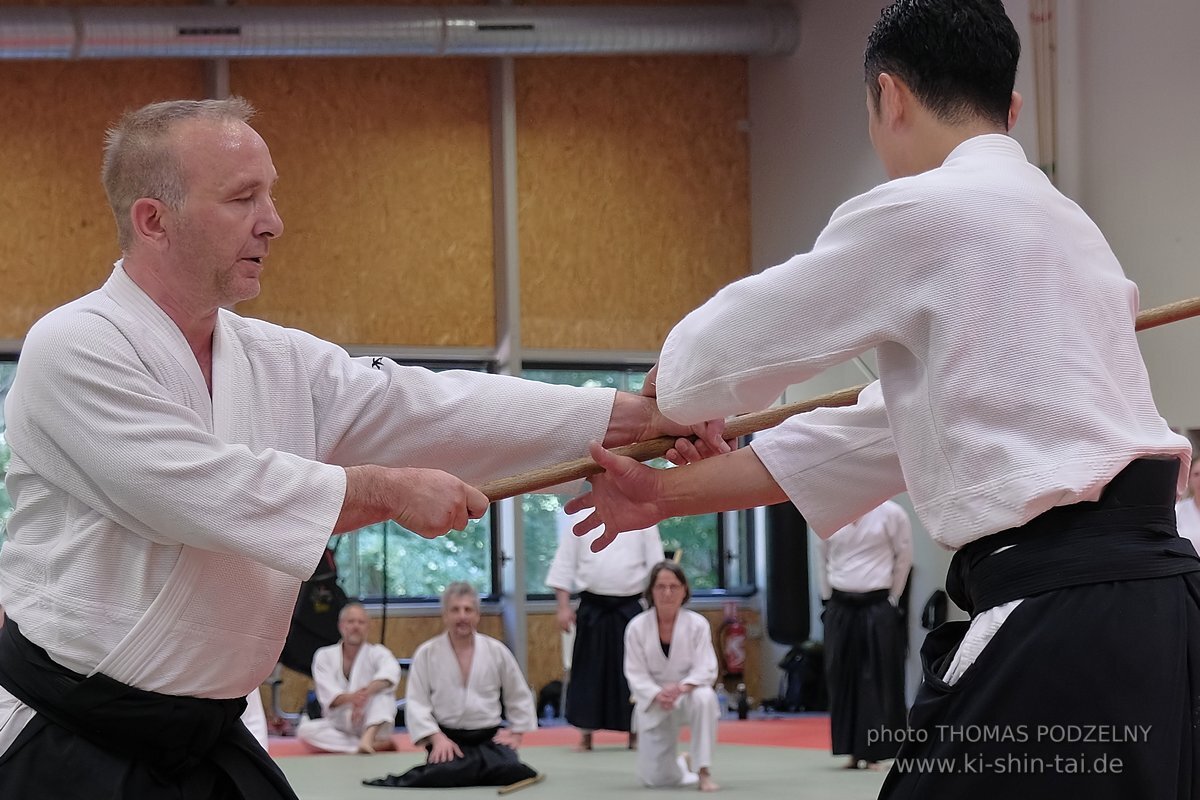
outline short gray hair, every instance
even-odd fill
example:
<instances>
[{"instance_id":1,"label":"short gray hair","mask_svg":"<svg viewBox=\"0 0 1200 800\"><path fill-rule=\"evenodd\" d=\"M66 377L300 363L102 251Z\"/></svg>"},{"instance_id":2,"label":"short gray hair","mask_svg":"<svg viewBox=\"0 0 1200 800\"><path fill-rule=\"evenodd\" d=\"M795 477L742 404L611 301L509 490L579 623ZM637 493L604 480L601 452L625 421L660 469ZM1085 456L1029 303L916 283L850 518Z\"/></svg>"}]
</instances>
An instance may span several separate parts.
<instances>
[{"instance_id":1,"label":"short gray hair","mask_svg":"<svg viewBox=\"0 0 1200 800\"><path fill-rule=\"evenodd\" d=\"M350 601L343 606L339 612L338 617L338 621L341 622L345 617L348 611L352 609L359 609L366 613L365 607L363 603L356 601Z\"/></svg>"},{"instance_id":2,"label":"short gray hair","mask_svg":"<svg viewBox=\"0 0 1200 800\"><path fill-rule=\"evenodd\" d=\"M470 596L474 601L476 607L478 608L480 604L479 594L475 587L470 583L463 581L455 581L446 586L441 596L441 603L444 610L452 598L462 596Z\"/></svg>"},{"instance_id":3,"label":"short gray hair","mask_svg":"<svg viewBox=\"0 0 1200 800\"><path fill-rule=\"evenodd\" d=\"M179 100L154 103L126 113L106 134L101 178L117 227L119 246L124 254L133 243L133 233L129 213L134 202L141 198L155 198L175 210L182 207L186 194L181 165L177 153L166 144L166 137L178 123L197 118L246 122L256 113L254 107L240 96L217 100Z\"/></svg>"}]
</instances>

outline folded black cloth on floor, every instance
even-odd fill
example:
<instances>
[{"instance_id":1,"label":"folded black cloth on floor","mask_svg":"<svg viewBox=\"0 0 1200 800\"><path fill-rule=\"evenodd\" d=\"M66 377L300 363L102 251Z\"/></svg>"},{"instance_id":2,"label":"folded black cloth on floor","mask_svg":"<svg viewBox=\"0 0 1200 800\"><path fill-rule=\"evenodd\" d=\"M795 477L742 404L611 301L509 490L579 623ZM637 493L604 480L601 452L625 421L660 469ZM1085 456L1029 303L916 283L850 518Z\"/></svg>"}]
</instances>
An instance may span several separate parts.
<instances>
[{"instance_id":1,"label":"folded black cloth on floor","mask_svg":"<svg viewBox=\"0 0 1200 800\"><path fill-rule=\"evenodd\" d=\"M519 760L514 749L492 741L498 729L462 730L442 728L442 732L459 746L464 756L447 762L419 765L402 774L390 774L382 778L364 780L363 785L403 788L445 788L475 786L504 786L537 776L537 772ZM432 748L427 744L427 752Z\"/></svg>"}]
</instances>

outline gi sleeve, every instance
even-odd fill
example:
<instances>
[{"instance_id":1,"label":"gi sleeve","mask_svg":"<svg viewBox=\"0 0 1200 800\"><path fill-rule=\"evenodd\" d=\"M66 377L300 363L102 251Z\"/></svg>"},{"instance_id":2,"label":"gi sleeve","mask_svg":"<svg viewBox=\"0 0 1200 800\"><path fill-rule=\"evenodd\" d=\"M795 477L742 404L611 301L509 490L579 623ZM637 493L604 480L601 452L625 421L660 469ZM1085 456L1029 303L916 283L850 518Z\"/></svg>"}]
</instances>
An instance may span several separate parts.
<instances>
[{"instance_id":1,"label":"gi sleeve","mask_svg":"<svg viewBox=\"0 0 1200 800\"><path fill-rule=\"evenodd\" d=\"M755 437L751 446L770 474L800 511L818 535L825 538L890 498L905 491L905 483L889 425L880 385L877 381L864 388L855 406L843 408L821 408L789 418L779 425Z\"/></svg>"},{"instance_id":2,"label":"gi sleeve","mask_svg":"<svg viewBox=\"0 0 1200 800\"><path fill-rule=\"evenodd\" d=\"M711 626L703 616L692 612L688 617L692 622L688 631L688 637L685 643L689 649L691 657L688 673L679 683L688 685L712 687L717 679L718 671L717 659L713 643Z\"/></svg>"},{"instance_id":3,"label":"gi sleeve","mask_svg":"<svg viewBox=\"0 0 1200 800\"><path fill-rule=\"evenodd\" d=\"M405 724L414 745L422 744L423 740L441 730L434 716L431 680L436 680L431 649L427 643L418 648L414 655L407 678L405 712Z\"/></svg>"},{"instance_id":4,"label":"gi sleeve","mask_svg":"<svg viewBox=\"0 0 1200 800\"><path fill-rule=\"evenodd\" d=\"M537 729L537 719L533 695L526 679L513 655L503 643L495 642L494 655L500 662L504 710L511 730L517 733L525 733Z\"/></svg>"},{"instance_id":5,"label":"gi sleeve","mask_svg":"<svg viewBox=\"0 0 1200 800\"><path fill-rule=\"evenodd\" d=\"M887 533L894 556L890 596L897 599L902 595L912 563L913 555L911 524L908 515L898 504L890 503L893 513L888 520Z\"/></svg>"}]
</instances>

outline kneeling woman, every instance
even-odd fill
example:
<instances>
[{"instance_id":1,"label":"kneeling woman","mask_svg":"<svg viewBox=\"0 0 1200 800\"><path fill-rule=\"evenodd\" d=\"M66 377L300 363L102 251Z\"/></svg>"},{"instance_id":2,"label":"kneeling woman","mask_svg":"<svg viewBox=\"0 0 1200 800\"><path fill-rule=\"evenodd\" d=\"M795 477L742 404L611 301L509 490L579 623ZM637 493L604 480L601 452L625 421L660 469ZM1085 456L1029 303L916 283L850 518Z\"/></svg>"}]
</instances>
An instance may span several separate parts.
<instances>
[{"instance_id":1,"label":"kneeling woman","mask_svg":"<svg viewBox=\"0 0 1200 800\"><path fill-rule=\"evenodd\" d=\"M662 561L651 569L646 595L650 608L633 619L626 628L624 669L634 700L634 729L638 734L637 775L646 786L697 785L701 791L714 791L719 788L711 776L711 758L720 711L712 688L717 676L717 661L708 620L682 606L691 597L687 579L681 568L672 561ZM691 755L676 756L676 745L681 724L691 728Z\"/></svg>"}]
</instances>

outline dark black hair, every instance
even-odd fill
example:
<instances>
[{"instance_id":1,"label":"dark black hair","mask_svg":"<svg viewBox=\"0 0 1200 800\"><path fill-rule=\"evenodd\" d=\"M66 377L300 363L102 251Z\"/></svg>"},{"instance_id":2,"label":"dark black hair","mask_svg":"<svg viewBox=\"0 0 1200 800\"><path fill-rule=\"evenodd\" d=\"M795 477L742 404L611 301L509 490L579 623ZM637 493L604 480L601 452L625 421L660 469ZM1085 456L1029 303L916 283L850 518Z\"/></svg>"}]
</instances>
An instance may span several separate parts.
<instances>
[{"instance_id":1,"label":"dark black hair","mask_svg":"<svg viewBox=\"0 0 1200 800\"><path fill-rule=\"evenodd\" d=\"M1000 0L897 0L884 9L869 38L864 59L865 75L876 109L879 102L878 74L885 72L903 80L919 101L939 119L955 124L979 116L1006 129L1021 42Z\"/></svg>"}]
</instances>

